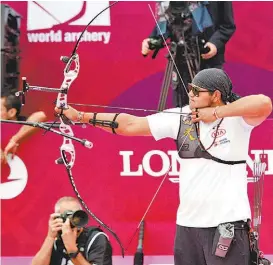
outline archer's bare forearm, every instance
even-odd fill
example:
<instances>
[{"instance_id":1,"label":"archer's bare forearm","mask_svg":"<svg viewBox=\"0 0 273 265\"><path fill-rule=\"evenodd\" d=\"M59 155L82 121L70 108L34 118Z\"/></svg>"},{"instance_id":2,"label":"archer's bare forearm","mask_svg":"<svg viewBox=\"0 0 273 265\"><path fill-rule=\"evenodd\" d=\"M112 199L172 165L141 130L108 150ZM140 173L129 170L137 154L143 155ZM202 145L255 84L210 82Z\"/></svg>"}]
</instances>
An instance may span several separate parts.
<instances>
[{"instance_id":1,"label":"archer's bare forearm","mask_svg":"<svg viewBox=\"0 0 273 265\"><path fill-rule=\"evenodd\" d=\"M115 129L116 134L127 136L147 136L151 135L151 133L149 128L148 121L146 117L138 117L133 115L122 113L117 116L117 117L115 121L118 123L118 128ZM96 120L113 121L115 114L113 113L98 113L96 116ZM89 123L90 119L94 119L94 113L84 113L82 122L87 123ZM96 125L96 127L98 127L108 132L112 133L112 129L107 127Z\"/></svg>"},{"instance_id":2,"label":"archer's bare forearm","mask_svg":"<svg viewBox=\"0 0 273 265\"><path fill-rule=\"evenodd\" d=\"M25 125L23 125L20 129L12 138L13 141L17 143L20 143L27 138L39 131L39 128L36 128ZM36 112L31 115L30 116L27 120L29 122L44 122L46 119L47 118L44 112L40 111L38 112Z\"/></svg>"},{"instance_id":3,"label":"archer's bare forearm","mask_svg":"<svg viewBox=\"0 0 273 265\"><path fill-rule=\"evenodd\" d=\"M240 99L230 104L224 105L225 106L220 106L217 110L217 114L219 118L230 117L238 116L245 117L265 117L269 116L272 111L272 103L270 98L264 95L250 95L252 96L247 96Z\"/></svg>"}]
</instances>

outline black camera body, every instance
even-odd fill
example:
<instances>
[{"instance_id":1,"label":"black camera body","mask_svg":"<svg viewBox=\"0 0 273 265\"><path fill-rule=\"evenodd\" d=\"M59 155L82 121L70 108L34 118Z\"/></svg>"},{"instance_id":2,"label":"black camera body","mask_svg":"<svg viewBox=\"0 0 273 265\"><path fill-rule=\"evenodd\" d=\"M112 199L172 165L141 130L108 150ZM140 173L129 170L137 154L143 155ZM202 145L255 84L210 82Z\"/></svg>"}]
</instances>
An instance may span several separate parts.
<instances>
[{"instance_id":1,"label":"black camera body","mask_svg":"<svg viewBox=\"0 0 273 265\"><path fill-rule=\"evenodd\" d=\"M85 226L88 223L89 219L88 215L85 211L81 210L76 210L78 211L66 211L63 213L58 217L56 218L61 218L63 221L64 223L69 217L71 228L78 227L76 228L81 228Z\"/></svg>"}]
</instances>

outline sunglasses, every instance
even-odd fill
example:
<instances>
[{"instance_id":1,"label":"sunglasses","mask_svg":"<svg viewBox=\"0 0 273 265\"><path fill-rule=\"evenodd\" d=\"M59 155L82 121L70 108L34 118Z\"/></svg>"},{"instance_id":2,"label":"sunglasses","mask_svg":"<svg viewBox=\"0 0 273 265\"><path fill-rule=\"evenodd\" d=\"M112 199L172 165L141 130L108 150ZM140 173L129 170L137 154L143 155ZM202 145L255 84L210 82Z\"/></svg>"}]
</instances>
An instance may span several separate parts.
<instances>
[{"instance_id":1,"label":"sunglasses","mask_svg":"<svg viewBox=\"0 0 273 265\"><path fill-rule=\"evenodd\" d=\"M194 95L194 96L199 97L199 93L206 92L211 92L213 91L205 90L200 90L204 88L202 88L197 86L191 83L188 84L188 89L189 93L192 91Z\"/></svg>"}]
</instances>

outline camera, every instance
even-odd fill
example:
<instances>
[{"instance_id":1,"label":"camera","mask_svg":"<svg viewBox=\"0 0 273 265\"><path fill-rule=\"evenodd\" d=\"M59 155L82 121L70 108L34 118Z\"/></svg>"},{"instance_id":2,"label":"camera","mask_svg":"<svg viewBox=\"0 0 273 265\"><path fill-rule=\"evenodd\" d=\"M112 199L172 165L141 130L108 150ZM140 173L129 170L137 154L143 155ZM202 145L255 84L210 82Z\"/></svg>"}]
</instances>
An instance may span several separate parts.
<instances>
[{"instance_id":1,"label":"camera","mask_svg":"<svg viewBox=\"0 0 273 265\"><path fill-rule=\"evenodd\" d=\"M85 226L88 222L89 218L87 213L85 211L81 210L76 210L78 211L66 211L63 213L58 217L56 218L60 218L65 222L68 217L70 221L71 228L78 227L76 228L81 228Z\"/></svg>"}]
</instances>

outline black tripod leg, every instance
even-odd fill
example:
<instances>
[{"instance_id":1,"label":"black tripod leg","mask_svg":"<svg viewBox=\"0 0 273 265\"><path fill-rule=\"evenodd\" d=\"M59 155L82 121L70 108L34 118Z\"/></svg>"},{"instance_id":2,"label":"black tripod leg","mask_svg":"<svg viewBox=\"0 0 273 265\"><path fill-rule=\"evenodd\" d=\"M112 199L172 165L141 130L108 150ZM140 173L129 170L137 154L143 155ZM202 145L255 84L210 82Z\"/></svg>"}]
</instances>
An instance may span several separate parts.
<instances>
[{"instance_id":1,"label":"black tripod leg","mask_svg":"<svg viewBox=\"0 0 273 265\"><path fill-rule=\"evenodd\" d=\"M172 77L173 65L173 63L171 59L169 59L167 64L166 68L162 85L161 90L159 102L158 107L158 111L162 111L165 109L168 93Z\"/></svg>"},{"instance_id":2,"label":"black tripod leg","mask_svg":"<svg viewBox=\"0 0 273 265\"><path fill-rule=\"evenodd\" d=\"M168 92L171 82L172 78L173 70L174 65L173 60L175 60L176 52L177 48L177 44L173 42L172 42L170 47L170 51L172 55L172 57L168 54L167 56L168 62L165 70L163 82L161 87L161 91L158 106L158 111L162 111L165 109L167 100Z\"/></svg>"}]
</instances>

